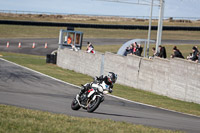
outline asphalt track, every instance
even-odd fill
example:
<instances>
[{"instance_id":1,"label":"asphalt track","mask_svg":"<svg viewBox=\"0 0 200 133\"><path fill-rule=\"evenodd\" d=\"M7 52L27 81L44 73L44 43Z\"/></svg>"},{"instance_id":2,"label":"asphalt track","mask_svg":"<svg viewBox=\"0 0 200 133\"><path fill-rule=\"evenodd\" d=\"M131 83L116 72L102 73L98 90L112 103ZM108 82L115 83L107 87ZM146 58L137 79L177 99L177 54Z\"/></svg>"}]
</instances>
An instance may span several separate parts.
<instances>
[{"instance_id":1,"label":"asphalt track","mask_svg":"<svg viewBox=\"0 0 200 133\"><path fill-rule=\"evenodd\" d=\"M105 97L105 100L94 113L87 113L85 110L81 109L78 111L73 111L70 106L71 102L74 97L80 90L76 87L54 79L43 75L12 63L6 61L0 58L0 104L12 105L30 109L32 109L52 112L55 113L60 113L72 116L97 118L104 119L111 119L117 121L122 121L150 126L164 129L181 130L191 133L200 133L200 117L191 116L175 112L169 111L131 102L108 96Z\"/></svg>"},{"instance_id":2,"label":"asphalt track","mask_svg":"<svg viewBox=\"0 0 200 133\"><path fill-rule=\"evenodd\" d=\"M43 55L50 54L50 53L58 48L58 39L54 38L26 38L28 39L20 38L22 39L19 38L15 39L0 39L0 51L12 52L19 53L31 54L38 55ZM132 39L123 39L105 38L84 38L83 43L83 45L87 45L88 40L89 41L93 43L95 48L95 45L121 45L130 40ZM162 40L162 44L169 44L176 45L187 44L191 44L191 49L193 45L195 45L200 44L200 40ZM48 46L45 50L44 46L47 41ZM34 41L36 45L35 48L32 48L33 43ZM21 43L21 48L18 48L18 45L20 41ZM6 45L9 40L9 48L6 47Z\"/></svg>"}]
</instances>

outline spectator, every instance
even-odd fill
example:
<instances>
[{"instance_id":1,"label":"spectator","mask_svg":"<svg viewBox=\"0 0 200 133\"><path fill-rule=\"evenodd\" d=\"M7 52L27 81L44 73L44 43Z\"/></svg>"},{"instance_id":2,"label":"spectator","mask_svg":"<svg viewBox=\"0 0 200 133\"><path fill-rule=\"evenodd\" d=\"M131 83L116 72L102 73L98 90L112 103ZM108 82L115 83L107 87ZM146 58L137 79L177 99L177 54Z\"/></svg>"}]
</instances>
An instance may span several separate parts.
<instances>
[{"instance_id":1,"label":"spectator","mask_svg":"<svg viewBox=\"0 0 200 133\"><path fill-rule=\"evenodd\" d=\"M129 47L127 47L124 53L124 56L127 56L127 54L130 54L131 50L131 46Z\"/></svg>"},{"instance_id":2,"label":"spectator","mask_svg":"<svg viewBox=\"0 0 200 133\"><path fill-rule=\"evenodd\" d=\"M131 44L129 48L129 53L127 54L132 55L134 54L133 50L134 52L134 44Z\"/></svg>"},{"instance_id":3,"label":"spectator","mask_svg":"<svg viewBox=\"0 0 200 133\"><path fill-rule=\"evenodd\" d=\"M86 43L88 44L87 47L86 52L89 53L94 53L95 55L95 51L93 46L91 42Z\"/></svg>"},{"instance_id":4,"label":"spectator","mask_svg":"<svg viewBox=\"0 0 200 133\"><path fill-rule=\"evenodd\" d=\"M67 44L71 44L72 43L72 39L71 36L68 36L67 40Z\"/></svg>"},{"instance_id":5,"label":"spectator","mask_svg":"<svg viewBox=\"0 0 200 133\"><path fill-rule=\"evenodd\" d=\"M132 50L133 54L136 54L137 46L138 48L137 42L134 42L133 45L133 52Z\"/></svg>"},{"instance_id":6,"label":"spectator","mask_svg":"<svg viewBox=\"0 0 200 133\"><path fill-rule=\"evenodd\" d=\"M195 61L199 58L197 57L198 49L194 46L193 45L192 52L192 57L188 59L190 60L193 61Z\"/></svg>"},{"instance_id":7,"label":"spectator","mask_svg":"<svg viewBox=\"0 0 200 133\"><path fill-rule=\"evenodd\" d=\"M137 42L134 42L131 46L130 51L130 55L134 55L132 54L136 55L141 56L141 54L143 50L143 49L140 44L137 44Z\"/></svg>"},{"instance_id":8,"label":"spectator","mask_svg":"<svg viewBox=\"0 0 200 133\"><path fill-rule=\"evenodd\" d=\"M141 44L138 44L136 50L135 55L140 56L141 56L143 49L143 47L141 47Z\"/></svg>"},{"instance_id":9,"label":"spectator","mask_svg":"<svg viewBox=\"0 0 200 133\"><path fill-rule=\"evenodd\" d=\"M198 47L199 46L195 46L197 51L198 52L199 52Z\"/></svg>"},{"instance_id":10,"label":"spectator","mask_svg":"<svg viewBox=\"0 0 200 133\"><path fill-rule=\"evenodd\" d=\"M183 58L184 59L183 55L182 54L179 49L178 50L176 46L173 47L174 54L171 55L172 58L176 57L179 58Z\"/></svg>"},{"instance_id":11,"label":"spectator","mask_svg":"<svg viewBox=\"0 0 200 133\"><path fill-rule=\"evenodd\" d=\"M198 63L200 63L200 53L198 51L197 55L198 59L195 61Z\"/></svg>"},{"instance_id":12,"label":"spectator","mask_svg":"<svg viewBox=\"0 0 200 133\"><path fill-rule=\"evenodd\" d=\"M188 57L187 55L187 60L191 60L189 59L192 58L192 53L189 53Z\"/></svg>"},{"instance_id":13,"label":"spectator","mask_svg":"<svg viewBox=\"0 0 200 133\"><path fill-rule=\"evenodd\" d=\"M153 55L149 57L150 59L154 58L154 57L159 55L159 53L157 53L155 47L152 48Z\"/></svg>"},{"instance_id":14,"label":"spectator","mask_svg":"<svg viewBox=\"0 0 200 133\"><path fill-rule=\"evenodd\" d=\"M137 44L137 42L135 42L128 47L126 49L124 53L124 56L127 56L129 54L130 55L134 55L132 54L136 55L141 56L142 50L143 52L143 46L142 48L140 44Z\"/></svg>"},{"instance_id":15,"label":"spectator","mask_svg":"<svg viewBox=\"0 0 200 133\"><path fill-rule=\"evenodd\" d=\"M167 57L166 52L166 51L165 47L164 47L160 45L159 47L160 53L159 51L158 57L162 58L166 58Z\"/></svg>"},{"instance_id":16,"label":"spectator","mask_svg":"<svg viewBox=\"0 0 200 133\"><path fill-rule=\"evenodd\" d=\"M72 50L77 52L79 50L75 47L77 46L75 46L72 44L71 43Z\"/></svg>"}]
</instances>

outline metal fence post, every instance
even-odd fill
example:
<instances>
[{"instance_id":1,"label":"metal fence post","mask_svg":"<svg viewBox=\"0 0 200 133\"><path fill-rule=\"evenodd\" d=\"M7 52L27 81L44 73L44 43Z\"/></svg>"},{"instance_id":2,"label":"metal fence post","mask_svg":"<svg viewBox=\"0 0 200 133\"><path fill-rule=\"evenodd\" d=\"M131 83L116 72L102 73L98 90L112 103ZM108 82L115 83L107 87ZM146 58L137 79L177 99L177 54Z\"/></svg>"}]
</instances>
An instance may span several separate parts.
<instances>
[{"instance_id":1,"label":"metal fence post","mask_svg":"<svg viewBox=\"0 0 200 133\"><path fill-rule=\"evenodd\" d=\"M101 58L101 62L100 75L104 75L104 54L102 54Z\"/></svg>"}]
</instances>

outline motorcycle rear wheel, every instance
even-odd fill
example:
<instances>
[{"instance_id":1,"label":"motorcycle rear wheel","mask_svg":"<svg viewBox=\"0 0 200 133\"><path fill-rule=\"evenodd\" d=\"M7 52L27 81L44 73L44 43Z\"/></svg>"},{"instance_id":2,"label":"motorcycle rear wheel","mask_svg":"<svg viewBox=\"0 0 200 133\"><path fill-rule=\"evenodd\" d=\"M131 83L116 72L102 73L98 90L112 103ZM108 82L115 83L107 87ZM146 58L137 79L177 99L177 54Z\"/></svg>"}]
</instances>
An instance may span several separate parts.
<instances>
[{"instance_id":1,"label":"motorcycle rear wheel","mask_svg":"<svg viewBox=\"0 0 200 133\"><path fill-rule=\"evenodd\" d=\"M97 109L101 102L101 98L99 97L95 97L97 98L93 101L91 101L87 108L87 112L93 113L91 112L93 112Z\"/></svg>"},{"instance_id":2,"label":"motorcycle rear wheel","mask_svg":"<svg viewBox=\"0 0 200 133\"><path fill-rule=\"evenodd\" d=\"M71 109L74 110L78 110L82 107L77 103L79 102L75 99L77 98L74 98L71 104Z\"/></svg>"}]
</instances>

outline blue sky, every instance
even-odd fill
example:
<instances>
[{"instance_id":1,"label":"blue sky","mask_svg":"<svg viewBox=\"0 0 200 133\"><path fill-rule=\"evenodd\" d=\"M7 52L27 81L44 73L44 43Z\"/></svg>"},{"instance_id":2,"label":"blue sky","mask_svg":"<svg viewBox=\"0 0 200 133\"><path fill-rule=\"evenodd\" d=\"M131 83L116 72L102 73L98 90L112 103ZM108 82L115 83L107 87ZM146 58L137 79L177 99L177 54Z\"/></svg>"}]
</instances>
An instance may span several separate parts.
<instances>
[{"instance_id":1,"label":"blue sky","mask_svg":"<svg viewBox=\"0 0 200 133\"><path fill-rule=\"evenodd\" d=\"M49 12L61 13L72 14L81 14L102 15L109 15L130 16L149 16L150 12L150 7L146 6L131 4L117 3L100 1L92 0L0 0L0 10L15 10L28 11ZM200 19L200 0L165 0L165 7L164 16L167 17L199 17ZM159 15L158 8L156 5L153 10L153 16L157 16ZM133 2L137 2L139 0L128 0Z\"/></svg>"}]
</instances>

